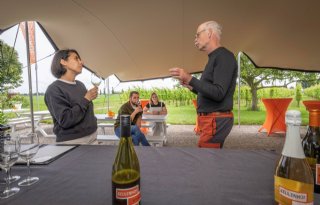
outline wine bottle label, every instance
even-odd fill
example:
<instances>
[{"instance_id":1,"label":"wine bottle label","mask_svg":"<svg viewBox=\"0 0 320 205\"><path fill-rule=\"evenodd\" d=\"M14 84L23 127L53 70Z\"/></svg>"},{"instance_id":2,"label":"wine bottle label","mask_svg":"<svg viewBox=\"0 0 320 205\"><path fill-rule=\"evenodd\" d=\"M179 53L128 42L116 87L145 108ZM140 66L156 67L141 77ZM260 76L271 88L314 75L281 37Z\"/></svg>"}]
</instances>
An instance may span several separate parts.
<instances>
[{"instance_id":1,"label":"wine bottle label","mask_svg":"<svg viewBox=\"0 0 320 205\"><path fill-rule=\"evenodd\" d=\"M316 185L320 185L320 164L316 164L316 173L315 180L316 178L315 183Z\"/></svg>"},{"instance_id":2,"label":"wine bottle label","mask_svg":"<svg viewBox=\"0 0 320 205\"><path fill-rule=\"evenodd\" d=\"M116 188L116 199L125 200L127 200L127 205L135 205L140 203L141 197L140 192L139 185L136 185L136 186L129 188L124 188L126 189L120 188Z\"/></svg>"},{"instance_id":3,"label":"wine bottle label","mask_svg":"<svg viewBox=\"0 0 320 205\"><path fill-rule=\"evenodd\" d=\"M275 201L281 204L303 205L312 205L313 203L314 198L313 194L314 188L313 184L309 184L280 177L276 176L274 176L274 181Z\"/></svg>"}]
</instances>

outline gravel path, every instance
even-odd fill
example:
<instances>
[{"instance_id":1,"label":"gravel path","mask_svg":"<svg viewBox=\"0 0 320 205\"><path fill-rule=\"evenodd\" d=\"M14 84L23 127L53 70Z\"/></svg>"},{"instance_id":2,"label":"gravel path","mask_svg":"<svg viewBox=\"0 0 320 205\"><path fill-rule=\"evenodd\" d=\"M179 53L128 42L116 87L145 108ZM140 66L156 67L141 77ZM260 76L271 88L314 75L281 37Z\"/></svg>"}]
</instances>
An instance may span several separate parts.
<instances>
[{"instance_id":1,"label":"gravel path","mask_svg":"<svg viewBox=\"0 0 320 205\"><path fill-rule=\"evenodd\" d=\"M273 150L279 153L281 152L284 143L285 137L284 133L280 133L272 134L268 136L265 132L258 132L260 126L243 125L239 128L238 126L234 126L230 134L227 138L225 142L224 149L244 149L257 150L261 149L266 150ZM195 125L170 125L167 130L168 135L167 138L167 144L164 146L177 147L197 147L197 143L198 137L193 130ZM30 128L20 127L19 126L18 131L20 134L24 134L30 132ZM49 138L45 139L41 137L41 142L50 144L55 142L55 138ZM43 126L48 133L52 133L52 125L43 124ZM300 131L302 138L306 133L306 127L301 127ZM114 134L113 129L111 128L106 128L106 134ZM101 134L101 130L98 128L98 134Z\"/></svg>"}]
</instances>

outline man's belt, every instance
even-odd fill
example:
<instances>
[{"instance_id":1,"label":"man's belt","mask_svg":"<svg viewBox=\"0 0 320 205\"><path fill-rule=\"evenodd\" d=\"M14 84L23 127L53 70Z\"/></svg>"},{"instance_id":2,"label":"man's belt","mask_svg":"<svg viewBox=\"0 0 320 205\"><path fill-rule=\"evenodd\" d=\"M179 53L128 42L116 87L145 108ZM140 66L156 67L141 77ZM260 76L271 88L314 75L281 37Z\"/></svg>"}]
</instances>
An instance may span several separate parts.
<instances>
[{"instance_id":1,"label":"man's belt","mask_svg":"<svg viewBox=\"0 0 320 205\"><path fill-rule=\"evenodd\" d=\"M198 112L198 115L201 116L214 116L227 115L233 113L229 111L224 111L226 112Z\"/></svg>"}]
</instances>

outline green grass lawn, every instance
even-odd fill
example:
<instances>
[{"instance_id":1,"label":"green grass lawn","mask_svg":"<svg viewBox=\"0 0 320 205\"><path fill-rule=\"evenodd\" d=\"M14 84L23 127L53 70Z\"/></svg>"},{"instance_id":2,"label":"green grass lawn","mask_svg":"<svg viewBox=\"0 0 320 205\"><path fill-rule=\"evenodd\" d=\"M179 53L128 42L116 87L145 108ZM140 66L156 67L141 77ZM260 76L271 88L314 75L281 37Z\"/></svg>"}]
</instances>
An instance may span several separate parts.
<instances>
[{"instance_id":1,"label":"green grass lawn","mask_svg":"<svg viewBox=\"0 0 320 205\"><path fill-rule=\"evenodd\" d=\"M192 125L195 124L196 116L196 111L192 103L188 104L190 105L177 106L173 103L165 102L168 110L168 118L167 122L171 124L188 124ZM242 103L240 109L240 123L244 125L260 125L264 122L266 114L265 108L262 102L259 100L259 105L260 111L248 111L248 107L245 107L245 103ZM95 109L96 113L107 113L107 97L102 95L94 101ZM305 108L301 101L299 108L294 100L290 104L288 109L300 110L302 114L302 122L304 125L308 124L308 113ZM118 94L110 95L109 109L116 113L123 102L121 102ZM238 105L235 103L233 112L235 119L235 124L238 124ZM304 97L303 101L310 98Z\"/></svg>"},{"instance_id":2,"label":"green grass lawn","mask_svg":"<svg viewBox=\"0 0 320 205\"><path fill-rule=\"evenodd\" d=\"M171 124L195 124L196 116L196 112L194 107L192 103L188 105L178 106L170 102L165 102L168 110L168 118L167 122ZM265 119L266 112L264 106L260 100L259 103L260 111L248 111L248 107L245 107L245 103L241 103L240 114L240 121L242 125L262 125ZM108 96L100 95L94 102L95 113L99 114L107 112L108 100ZM112 111L117 113L118 109L125 102L121 102L119 94L112 94L109 98L109 107ZM308 113L305 108L301 101L299 108L294 100L290 104L288 109L300 110L302 114L302 124L304 125L308 124ZM34 110L45 110L47 109L43 99L43 96L39 96L39 109L38 108L38 104L34 96ZM235 103L233 112L235 119L235 124L238 124L238 105ZM11 118L16 116L13 113L7 115ZM309 99L305 96L303 100ZM28 108L27 106L22 108Z\"/></svg>"}]
</instances>

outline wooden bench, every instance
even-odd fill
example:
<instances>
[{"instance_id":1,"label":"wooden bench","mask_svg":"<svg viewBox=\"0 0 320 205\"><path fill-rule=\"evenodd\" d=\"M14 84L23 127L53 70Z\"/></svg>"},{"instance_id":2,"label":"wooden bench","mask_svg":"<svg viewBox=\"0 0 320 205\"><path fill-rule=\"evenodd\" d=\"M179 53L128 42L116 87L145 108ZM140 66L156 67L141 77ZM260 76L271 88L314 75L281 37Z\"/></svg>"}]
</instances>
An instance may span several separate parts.
<instances>
[{"instance_id":1,"label":"wooden bench","mask_svg":"<svg viewBox=\"0 0 320 205\"><path fill-rule=\"evenodd\" d=\"M102 130L103 135L105 135L105 128L113 128L114 126L114 124L110 123L98 123L97 127L102 129ZM153 128L155 125L155 123L144 123L140 126L143 128Z\"/></svg>"},{"instance_id":2,"label":"wooden bench","mask_svg":"<svg viewBox=\"0 0 320 205\"><path fill-rule=\"evenodd\" d=\"M97 140L98 144L102 144L104 142L110 142L114 144L115 145L117 145L119 143L120 139L121 138L119 138L115 135L97 135Z\"/></svg>"},{"instance_id":3,"label":"wooden bench","mask_svg":"<svg viewBox=\"0 0 320 205\"><path fill-rule=\"evenodd\" d=\"M97 140L98 144L103 144L104 142L108 142L113 144L114 145L118 145L120 140L120 138L119 138L115 135L97 135ZM151 138L153 137L149 138L148 139L149 143L153 146L158 147L162 147L163 145L164 140L163 139L155 138Z\"/></svg>"},{"instance_id":4,"label":"wooden bench","mask_svg":"<svg viewBox=\"0 0 320 205\"><path fill-rule=\"evenodd\" d=\"M13 122L23 120L27 120L31 118L29 117L19 117L17 118L12 118L8 119L8 122Z\"/></svg>"},{"instance_id":5,"label":"wooden bench","mask_svg":"<svg viewBox=\"0 0 320 205\"><path fill-rule=\"evenodd\" d=\"M105 128L113 128L114 126L114 124L110 123L99 123L98 126L98 128L101 128L102 130L103 135L105 135Z\"/></svg>"},{"instance_id":6,"label":"wooden bench","mask_svg":"<svg viewBox=\"0 0 320 205\"><path fill-rule=\"evenodd\" d=\"M17 118L13 118L9 119L7 124L11 127L11 132L15 132L16 130L16 126L19 125L23 124L25 127L29 127L32 126L28 124L31 124L31 118L29 117L19 117ZM37 121L38 119L39 118L35 118L34 121Z\"/></svg>"},{"instance_id":7,"label":"wooden bench","mask_svg":"<svg viewBox=\"0 0 320 205\"><path fill-rule=\"evenodd\" d=\"M11 132L15 132L16 130L16 126L22 124L26 126L26 127L28 126L27 123L31 123L31 119L23 119L25 120L20 120L10 121L7 123L11 128Z\"/></svg>"},{"instance_id":8,"label":"wooden bench","mask_svg":"<svg viewBox=\"0 0 320 205\"><path fill-rule=\"evenodd\" d=\"M98 127L102 128L103 132L102 133L104 134L100 135L97 135L97 140L98 144L102 144L103 142L107 142L112 143L116 146L119 142L120 138L118 138L115 134L111 135L106 135L105 132L105 128L113 128L114 126L114 124L110 123L100 123L99 122ZM147 136L147 139L152 146L158 147L162 147L165 143L166 140L165 137L161 138L152 136ZM155 124L155 123L151 122L153 123L144 123L140 126L143 128L154 128ZM166 127L170 126L170 124L166 124Z\"/></svg>"},{"instance_id":9,"label":"wooden bench","mask_svg":"<svg viewBox=\"0 0 320 205\"><path fill-rule=\"evenodd\" d=\"M8 120L8 124L11 128L11 132L15 132L16 130L16 126L19 125L23 124L26 127L31 127L31 118L29 117L19 117L17 118L12 118ZM51 119L52 119L51 115L47 115L42 117L41 120L39 116L34 116L35 129L39 131L44 137L51 137L55 138L56 136L53 134L47 134L44 129L43 130L40 126L40 121L44 120Z\"/></svg>"}]
</instances>

